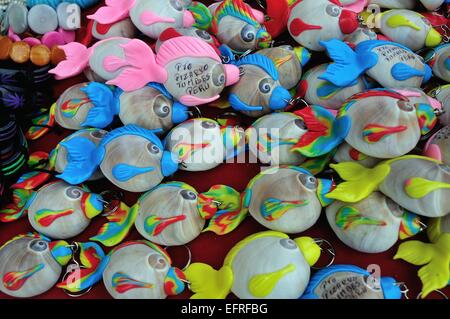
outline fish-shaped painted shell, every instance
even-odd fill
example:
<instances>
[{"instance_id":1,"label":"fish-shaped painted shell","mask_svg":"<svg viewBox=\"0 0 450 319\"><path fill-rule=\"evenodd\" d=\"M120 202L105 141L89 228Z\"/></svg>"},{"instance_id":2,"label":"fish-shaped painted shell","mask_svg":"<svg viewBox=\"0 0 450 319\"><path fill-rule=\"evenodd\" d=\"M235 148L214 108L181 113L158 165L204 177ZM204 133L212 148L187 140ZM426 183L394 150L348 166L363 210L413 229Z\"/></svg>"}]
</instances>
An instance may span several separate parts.
<instances>
[{"instance_id":1,"label":"fish-shaped painted shell","mask_svg":"<svg viewBox=\"0 0 450 319\"><path fill-rule=\"evenodd\" d=\"M159 84L151 83L139 89L129 92L125 92L119 88L111 88L101 83L93 82L76 85L66 90L64 94L58 99L55 109L55 118L58 124L69 129L78 129L82 127L89 127L104 128L112 123L116 114L124 125L130 124L134 124L150 130L155 130L159 129L164 132L171 128L174 124L178 124L188 119L188 112L187 107L180 103L175 101L165 88Z\"/></svg>"},{"instance_id":2,"label":"fish-shaped painted shell","mask_svg":"<svg viewBox=\"0 0 450 319\"><path fill-rule=\"evenodd\" d=\"M172 153L177 155L182 164L179 169L190 171L202 171L211 169L221 164L227 159L233 158L241 152L245 144L245 133L243 129L239 127L221 127L218 122L205 118L195 118L180 124L171 130L165 139L165 148Z\"/></svg>"},{"instance_id":3,"label":"fish-shaped painted shell","mask_svg":"<svg viewBox=\"0 0 450 319\"><path fill-rule=\"evenodd\" d=\"M352 84L361 74L365 73L386 88L396 87L399 88L417 88L430 79L432 72L430 67L424 63L423 58L416 54L408 48L397 43L381 40L367 40L359 43L356 47L354 51L345 43L337 39L333 39L328 41L320 41L320 43L326 50L335 63L331 63L327 68L326 72L319 77L338 86L346 86Z\"/></svg>"},{"instance_id":4,"label":"fish-shaped painted shell","mask_svg":"<svg viewBox=\"0 0 450 319\"><path fill-rule=\"evenodd\" d=\"M425 243L415 240L402 243L399 247L394 259L402 259L416 266L423 266L418 270L418 275L422 283L421 297L424 298L429 294L435 290L447 287L450 281L449 267L450 257L450 215L446 215L445 217L430 219L427 234L431 243Z\"/></svg>"},{"instance_id":5,"label":"fish-shaped painted shell","mask_svg":"<svg viewBox=\"0 0 450 319\"><path fill-rule=\"evenodd\" d=\"M450 44L443 44L433 49L429 52L425 58L427 62L432 68L434 75L443 80L450 83Z\"/></svg>"},{"instance_id":6,"label":"fish-shaped painted shell","mask_svg":"<svg viewBox=\"0 0 450 319\"><path fill-rule=\"evenodd\" d=\"M410 10L402 9L394 9L382 13L377 21L379 24L379 28L382 33L394 42L405 46L414 51L416 51L425 47L434 47L440 44L442 38L438 31L434 29L425 17L418 13Z\"/></svg>"},{"instance_id":7,"label":"fish-shaped painted shell","mask_svg":"<svg viewBox=\"0 0 450 319\"><path fill-rule=\"evenodd\" d=\"M282 86L289 90L295 87L301 79L303 66L308 62L311 56L310 52L306 49L302 47L293 47L289 45L283 45L281 46L259 50L258 53L266 56L272 60L279 74L279 81Z\"/></svg>"},{"instance_id":8,"label":"fish-shaped painted shell","mask_svg":"<svg viewBox=\"0 0 450 319\"><path fill-rule=\"evenodd\" d=\"M301 296L307 285L310 275L310 266L315 264L320 255L320 248L311 237L301 237L293 240L283 233L271 231L267 231L250 235L235 245L228 253L221 268L217 271L207 264L199 263L192 263L184 272L187 279L191 284L190 289L195 293L191 298L197 299L224 298L231 292L241 299L295 299Z\"/></svg>"},{"instance_id":9,"label":"fish-shaped painted shell","mask_svg":"<svg viewBox=\"0 0 450 319\"><path fill-rule=\"evenodd\" d=\"M434 135L430 137L425 146L424 150L423 155L442 161L445 165L450 165L450 126L448 125L438 130Z\"/></svg>"},{"instance_id":10,"label":"fish-shaped painted shell","mask_svg":"<svg viewBox=\"0 0 450 319\"><path fill-rule=\"evenodd\" d=\"M294 3L291 9L288 24L288 31L295 41L308 49L315 51L323 51L324 49L319 42L334 39L343 39L346 34L350 34L356 30L359 25L356 12L351 11L343 8L339 2L334 0L302 0Z\"/></svg>"},{"instance_id":11,"label":"fish-shaped painted shell","mask_svg":"<svg viewBox=\"0 0 450 319\"><path fill-rule=\"evenodd\" d=\"M209 33L205 30L193 27L188 28L169 28L162 32L157 41L155 45L155 52L158 52L161 44L169 39L176 37L185 36L195 37L209 44L214 47L218 47L220 45L216 38Z\"/></svg>"},{"instance_id":12,"label":"fish-shaped painted shell","mask_svg":"<svg viewBox=\"0 0 450 319\"><path fill-rule=\"evenodd\" d=\"M401 299L402 295L401 289L394 278L388 277L375 278L368 270L352 265L334 265L320 270L313 275L301 299Z\"/></svg>"},{"instance_id":13,"label":"fish-shaped painted shell","mask_svg":"<svg viewBox=\"0 0 450 319\"><path fill-rule=\"evenodd\" d=\"M47 238L35 233L28 233L30 234L19 235L11 239L0 247L0 291L8 295L15 297L27 298L39 295L51 289L57 283L62 271L62 267L71 259L71 251L67 242L63 241L51 241Z\"/></svg>"},{"instance_id":14,"label":"fish-shaped painted shell","mask_svg":"<svg viewBox=\"0 0 450 319\"><path fill-rule=\"evenodd\" d=\"M83 137L88 139L92 142L97 146L98 146L101 140L107 133L107 131L92 128L90 129L85 129L77 131L62 140L51 152L49 157L50 165L56 172L61 173L65 170L68 162L68 153L67 149L63 146L65 142L77 137ZM97 169L88 180L97 180L103 178L103 175L99 169Z\"/></svg>"},{"instance_id":15,"label":"fish-shaped painted shell","mask_svg":"<svg viewBox=\"0 0 450 319\"><path fill-rule=\"evenodd\" d=\"M345 139L348 144L362 153L377 158L392 158L404 155L412 150L417 144L421 136L421 130L416 109L405 96L389 90L372 90L357 94L348 99L341 109L338 117L344 115L349 117L351 121L351 127L349 133Z\"/></svg>"},{"instance_id":16,"label":"fish-shaped painted shell","mask_svg":"<svg viewBox=\"0 0 450 319\"><path fill-rule=\"evenodd\" d=\"M321 79L321 75L325 73L329 65L330 64L321 64L311 68L305 73L303 75L297 90L297 95L303 97L309 104L318 105L332 109L339 109L345 101L347 99L353 95L361 92L368 88L368 84L364 76L358 77L355 82L347 86L337 86L326 80Z\"/></svg>"},{"instance_id":17,"label":"fish-shaped painted shell","mask_svg":"<svg viewBox=\"0 0 450 319\"><path fill-rule=\"evenodd\" d=\"M230 88L229 95L229 101L232 108L245 114L252 117L259 117L272 111L280 111L287 107L291 99L291 95L287 89L280 84L280 76L274 62L269 58L263 55L257 53L246 56L234 62L233 63L241 69L244 73L237 83Z\"/></svg>"},{"instance_id":18,"label":"fish-shaped painted shell","mask_svg":"<svg viewBox=\"0 0 450 319\"><path fill-rule=\"evenodd\" d=\"M351 146L348 143L344 142L338 148L336 152L333 156L333 158L337 163L344 162L356 162L366 167L370 168L374 166L381 161L381 159L375 158L362 153Z\"/></svg>"},{"instance_id":19,"label":"fish-shaped painted shell","mask_svg":"<svg viewBox=\"0 0 450 319\"><path fill-rule=\"evenodd\" d=\"M70 77L79 74L89 66L93 72L108 82L105 83L116 85L125 91L132 91L143 87L150 82L162 83L169 93L176 100L188 106L194 106L209 103L219 98L222 91L225 87L236 83L239 79L239 70L237 66L229 64L222 64L222 60L214 48L204 41L194 37L182 36L169 39L161 45L156 55L146 43L138 39L114 38L99 41L89 48L75 42L60 47L66 53L66 59L62 61L53 69L49 71L59 79Z\"/></svg>"},{"instance_id":20,"label":"fish-shaped painted shell","mask_svg":"<svg viewBox=\"0 0 450 319\"><path fill-rule=\"evenodd\" d=\"M58 177L72 184L78 184L88 179L99 166L105 178L124 190L134 192L141 192L149 190L160 183L165 176L172 175L178 168L178 157L172 153L165 151L160 140L153 132L134 125L127 125L109 132L101 141L98 146L88 139L83 137L74 138L69 141L59 144L66 148L69 154L68 163L64 171Z\"/></svg>"},{"instance_id":21,"label":"fish-shaped painted shell","mask_svg":"<svg viewBox=\"0 0 450 319\"><path fill-rule=\"evenodd\" d=\"M137 32L136 28L130 18L126 18L115 23L107 24L101 24L96 21L93 21L92 26L91 33L94 38L98 40L102 40L115 37L131 38L135 37Z\"/></svg>"},{"instance_id":22,"label":"fish-shaped painted shell","mask_svg":"<svg viewBox=\"0 0 450 319\"><path fill-rule=\"evenodd\" d=\"M210 6L209 9L213 17L211 31L221 43L226 45L236 53L243 53L249 50L268 48L272 40L270 35L262 24L264 20L263 18L261 22L261 14L242 1L244 0L225 0L219 4Z\"/></svg>"},{"instance_id":23,"label":"fish-shaped painted shell","mask_svg":"<svg viewBox=\"0 0 450 319\"><path fill-rule=\"evenodd\" d=\"M379 192L374 192L366 198L356 203L347 203L336 201L326 208L326 215L328 221L336 236L348 246L356 250L366 253L378 253L386 251L390 248L397 242L399 238L404 239L418 233L420 229L419 219L415 215L405 211L398 205L390 199Z\"/></svg>"},{"instance_id":24,"label":"fish-shaped painted shell","mask_svg":"<svg viewBox=\"0 0 450 319\"><path fill-rule=\"evenodd\" d=\"M346 202L357 202L365 198L374 191L378 190L409 211L425 217L439 217L447 215L450 211L450 168L441 162L427 157L412 155L408 155L384 161L373 168L366 168L356 163L347 162L329 165L343 178L344 182L338 184L336 188L324 196L330 199L335 199Z\"/></svg>"},{"instance_id":25,"label":"fish-shaped painted shell","mask_svg":"<svg viewBox=\"0 0 450 319\"><path fill-rule=\"evenodd\" d=\"M143 33L147 36L153 39L157 39L164 30L170 27L191 27L196 22L192 12L188 10L188 3L178 0L106 0L106 6L100 8L93 14L88 16L88 18L103 24L109 24L117 22L129 17L135 26Z\"/></svg>"},{"instance_id":26,"label":"fish-shaped painted shell","mask_svg":"<svg viewBox=\"0 0 450 319\"><path fill-rule=\"evenodd\" d=\"M430 91L428 94L433 97L441 103L443 112L444 113L439 116L439 122L443 125L450 125L450 84L446 84L446 85L439 86Z\"/></svg>"}]
</instances>

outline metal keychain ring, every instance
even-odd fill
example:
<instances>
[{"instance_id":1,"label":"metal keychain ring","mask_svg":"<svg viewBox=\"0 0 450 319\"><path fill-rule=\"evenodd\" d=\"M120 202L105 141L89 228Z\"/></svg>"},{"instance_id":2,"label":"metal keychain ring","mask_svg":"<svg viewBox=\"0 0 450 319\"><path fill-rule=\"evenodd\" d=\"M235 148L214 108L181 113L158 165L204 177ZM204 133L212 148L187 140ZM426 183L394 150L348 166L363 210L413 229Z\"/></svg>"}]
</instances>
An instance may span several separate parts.
<instances>
[{"instance_id":1,"label":"metal keychain ring","mask_svg":"<svg viewBox=\"0 0 450 319\"><path fill-rule=\"evenodd\" d=\"M331 257L331 259L328 264L323 267L321 267L311 266L312 269L318 270L329 267L330 266L334 263L336 257L336 253L334 248L328 240L320 238L314 238L314 242L319 245L319 246L321 250L322 251L326 250ZM325 243L327 246L327 248L322 248L322 243Z\"/></svg>"},{"instance_id":2,"label":"metal keychain ring","mask_svg":"<svg viewBox=\"0 0 450 319\"><path fill-rule=\"evenodd\" d=\"M187 269L190 265L192 260L192 254L190 248L186 245L181 245L187 250L188 254L188 260L186 264L181 270L183 271ZM173 246L168 246L164 247L164 249L167 253L167 251L168 249L172 247Z\"/></svg>"},{"instance_id":3,"label":"metal keychain ring","mask_svg":"<svg viewBox=\"0 0 450 319\"><path fill-rule=\"evenodd\" d=\"M438 289L437 289L432 292L435 292L445 299L448 299L448 296L442 291ZM421 297L422 293L423 292L419 292L419 293L416 298L417 299L419 299Z\"/></svg>"}]
</instances>

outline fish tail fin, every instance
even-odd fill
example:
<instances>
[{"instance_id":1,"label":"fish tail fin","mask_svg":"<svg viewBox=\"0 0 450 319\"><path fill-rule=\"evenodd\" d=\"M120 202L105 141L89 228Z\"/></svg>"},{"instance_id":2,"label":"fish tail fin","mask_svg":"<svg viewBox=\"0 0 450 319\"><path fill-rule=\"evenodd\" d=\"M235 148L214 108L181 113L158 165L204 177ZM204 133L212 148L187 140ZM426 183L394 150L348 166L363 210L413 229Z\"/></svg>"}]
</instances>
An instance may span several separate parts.
<instances>
[{"instance_id":1,"label":"fish tail fin","mask_svg":"<svg viewBox=\"0 0 450 319\"><path fill-rule=\"evenodd\" d=\"M357 163L351 162L344 162L342 163L329 165L345 180L341 183L332 191L324 196L324 197L340 200L346 202L356 202L365 198L378 188L379 184L383 181L390 171L390 166L387 164L381 164L373 168L367 168Z\"/></svg>"},{"instance_id":2,"label":"fish tail fin","mask_svg":"<svg viewBox=\"0 0 450 319\"><path fill-rule=\"evenodd\" d=\"M83 123L81 123L82 126L86 126L98 128L103 128L110 124L113 120L114 116L118 114L119 110L116 109L116 105L114 95L112 90L107 86L101 83L91 82L87 86L80 89L81 91L85 92L91 102L92 102L93 106L89 111L86 118Z\"/></svg>"},{"instance_id":3,"label":"fish tail fin","mask_svg":"<svg viewBox=\"0 0 450 319\"><path fill-rule=\"evenodd\" d=\"M449 273L448 258L445 263L443 259L436 256L430 263L424 266L418 271L418 275L421 280L422 284L422 298L425 298L427 295L436 290L441 289L447 286L449 281L450 271Z\"/></svg>"},{"instance_id":4,"label":"fish tail fin","mask_svg":"<svg viewBox=\"0 0 450 319\"><path fill-rule=\"evenodd\" d=\"M39 139L43 136L54 126L55 122L55 112L56 102L50 108L49 112L41 115L31 120L32 124L25 135L27 140L31 140L31 141Z\"/></svg>"},{"instance_id":5,"label":"fish tail fin","mask_svg":"<svg viewBox=\"0 0 450 319\"><path fill-rule=\"evenodd\" d=\"M90 238L90 240L99 242L105 246L110 247L115 246L123 241L123 240L128 234L130 230L133 225L137 215L138 209L136 205L130 208L126 204L121 202L116 210L111 214L107 215L108 222L102 225L96 235Z\"/></svg>"},{"instance_id":6,"label":"fish tail fin","mask_svg":"<svg viewBox=\"0 0 450 319\"><path fill-rule=\"evenodd\" d=\"M363 73L377 63L377 59L376 55L370 53L362 55L361 56L351 49L347 44L340 40L332 39L332 40L319 42L326 50L331 58L335 61L328 66L326 71L319 78L330 82L341 87L350 85Z\"/></svg>"},{"instance_id":7,"label":"fish tail fin","mask_svg":"<svg viewBox=\"0 0 450 319\"><path fill-rule=\"evenodd\" d=\"M106 82L106 84L115 85L126 91L132 91L143 87L150 82L164 83L167 78L167 74L164 68L156 63L156 57L151 48L144 42L138 39L134 39L124 44L120 45L124 53L124 58L120 58L116 56L107 56L103 61L104 67L106 71L113 72L121 70L120 74L115 78ZM142 58L144 55L145 59Z\"/></svg>"},{"instance_id":8,"label":"fish tail fin","mask_svg":"<svg viewBox=\"0 0 450 319\"><path fill-rule=\"evenodd\" d=\"M294 113L299 116L304 120L307 127L307 131L299 140L296 145L292 147L292 151L297 151L307 157L315 157L323 155L330 152L334 148L340 144L347 135L350 128L350 121L348 117L344 116L336 120L333 114L325 108L313 105L296 112Z\"/></svg>"},{"instance_id":9,"label":"fish tail fin","mask_svg":"<svg viewBox=\"0 0 450 319\"><path fill-rule=\"evenodd\" d=\"M397 252L394 257L394 259L402 259L409 263L417 266L426 264L430 262L434 256L433 244L425 243L415 240L404 242L399 245Z\"/></svg>"},{"instance_id":10,"label":"fish tail fin","mask_svg":"<svg viewBox=\"0 0 450 319\"><path fill-rule=\"evenodd\" d=\"M245 218L248 210L241 208L241 195L237 191L230 187L225 185L214 185L206 192L199 195L199 202L198 206L201 216L206 219L210 219L208 227L202 231L211 231L219 235L223 235L233 231Z\"/></svg>"},{"instance_id":11,"label":"fish tail fin","mask_svg":"<svg viewBox=\"0 0 450 319\"><path fill-rule=\"evenodd\" d=\"M30 154L27 164L29 168L33 170L24 174L20 176L16 183L11 186L12 189L22 189L31 190L35 189L46 182L52 175L50 172L38 171L34 171L34 169L44 169L53 170L49 162L49 153L38 151Z\"/></svg>"},{"instance_id":12,"label":"fish tail fin","mask_svg":"<svg viewBox=\"0 0 450 319\"><path fill-rule=\"evenodd\" d=\"M0 222L10 222L15 221L19 219L25 215L29 206L33 192L32 190L22 189L14 189L13 194L13 199L12 203L6 205L0 209Z\"/></svg>"},{"instance_id":13,"label":"fish tail fin","mask_svg":"<svg viewBox=\"0 0 450 319\"><path fill-rule=\"evenodd\" d=\"M64 147L65 147L68 153L68 162L66 167L62 173L56 176L59 178L64 180L69 183L74 185L79 184L87 180L94 172L97 168L101 160L97 155L97 147L95 143L84 137L76 137L59 144Z\"/></svg>"},{"instance_id":14,"label":"fish tail fin","mask_svg":"<svg viewBox=\"0 0 450 319\"><path fill-rule=\"evenodd\" d=\"M94 14L86 16L89 19L94 20L101 24L111 24L122 20L128 16L130 10L133 6L135 4L135 0L106 0L106 6L100 7Z\"/></svg>"},{"instance_id":15,"label":"fish tail fin","mask_svg":"<svg viewBox=\"0 0 450 319\"><path fill-rule=\"evenodd\" d=\"M58 63L56 67L48 71L48 73L54 74L56 79L63 79L71 77L80 74L87 67L89 60L90 56L88 52L88 48L82 44L75 42L74 42L58 47L63 50L66 58L62 61Z\"/></svg>"},{"instance_id":16,"label":"fish tail fin","mask_svg":"<svg viewBox=\"0 0 450 319\"><path fill-rule=\"evenodd\" d=\"M190 288L194 295L190 298L195 299L225 299L228 294L230 293L233 282L233 274L231 268L228 266L224 266L218 271L206 264L200 263L192 263L184 272L187 280L190 284Z\"/></svg>"},{"instance_id":17,"label":"fish tail fin","mask_svg":"<svg viewBox=\"0 0 450 319\"><path fill-rule=\"evenodd\" d=\"M202 3L199 1L193 1L187 8L192 14L194 18L195 22L193 26L200 29L207 30L211 27L212 23L212 16L210 11L207 6L206 6Z\"/></svg>"},{"instance_id":18,"label":"fish tail fin","mask_svg":"<svg viewBox=\"0 0 450 319\"><path fill-rule=\"evenodd\" d=\"M307 169L311 174L316 175L320 173L324 170L326 166L334 155L337 149L335 149L330 152L321 156L313 158L309 158L300 165L300 167Z\"/></svg>"}]
</instances>

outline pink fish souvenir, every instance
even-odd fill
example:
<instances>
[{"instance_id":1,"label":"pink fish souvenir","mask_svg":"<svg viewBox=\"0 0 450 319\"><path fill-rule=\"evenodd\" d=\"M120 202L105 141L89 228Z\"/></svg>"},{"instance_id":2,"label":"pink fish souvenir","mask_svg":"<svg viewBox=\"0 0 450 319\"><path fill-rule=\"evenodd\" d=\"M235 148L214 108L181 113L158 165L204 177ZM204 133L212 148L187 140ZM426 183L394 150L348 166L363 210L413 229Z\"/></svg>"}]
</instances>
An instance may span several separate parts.
<instances>
[{"instance_id":1,"label":"pink fish souvenir","mask_svg":"<svg viewBox=\"0 0 450 319\"><path fill-rule=\"evenodd\" d=\"M204 20L210 23L211 17L207 8L202 4L198 2L187 2L179 0L106 0L106 6L100 8L93 14L86 17L102 24L110 24L115 23L129 17L133 23L142 33L151 38L156 40L164 30L170 27L189 27L204 23Z\"/></svg>"},{"instance_id":2,"label":"pink fish souvenir","mask_svg":"<svg viewBox=\"0 0 450 319\"><path fill-rule=\"evenodd\" d=\"M351 146L348 143L344 142L337 149L333 156L333 160L338 163L345 162L356 162L361 165L370 168L374 166L382 160L375 158L362 153Z\"/></svg>"},{"instance_id":3,"label":"pink fish souvenir","mask_svg":"<svg viewBox=\"0 0 450 319\"><path fill-rule=\"evenodd\" d=\"M49 72L55 75L58 79L67 78L78 74L89 66L98 76L107 80L106 84L116 85L126 92L139 89L151 82L161 83L175 100L190 106L206 104L218 99L224 87L236 83L239 79L239 70L237 66L228 64L222 64L221 58L209 44L197 38L185 36L168 39L160 47L156 56L149 46L139 39L114 38L100 41L88 48L78 43L72 43L61 47L66 55L66 59Z\"/></svg>"},{"instance_id":4,"label":"pink fish souvenir","mask_svg":"<svg viewBox=\"0 0 450 319\"><path fill-rule=\"evenodd\" d=\"M309 104L322 106L334 110L338 110L346 100L356 93L360 93L370 87L364 75L359 77L354 82L347 86L337 86L328 81L321 78L321 77L326 71L330 64L322 64L313 67L304 73L298 87L296 95L304 98Z\"/></svg>"},{"instance_id":5,"label":"pink fish souvenir","mask_svg":"<svg viewBox=\"0 0 450 319\"><path fill-rule=\"evenodd\" d=\"M325 73L319 77L338 86L347 86L355 83L358 77L364 73L386 88L396 87L401 88L406 87L410 88L415 87L419 87L430 79L432 72L430 67L424 63L423 58L416 54L408 48L397 43L381 40L367 40L359 43L356 47L354 51L345 43L337 39L333 39L328 41L320 41L320 44L325 47L329 55L336 62L329 65Z\"/></svg>"},{"instance_id":6,"label":"pink fish souvenir","mask_svg":"<svg viewBox=\"0 0 450 319\"><path fill-rule=\"evenodd\" d=\"M428 93L428 95L432 97L441 103L442 109L442 113L439 117L439 122L443 125L449 125L450 123L450 85L446 84L435 88Z\"/></svg>"},{"instance_id":7,"label":"pink fish souvenir","mask_svg":"<svg viewBox=\"0 0 450 319\"><path fill-rule=\"evenodd\" d=\"M288 22L288 30L292 37L301 45L313 51L323 51L324 47L318 42L333 39L344 39L345 35L353 33L359 27L359 23L356 12L351 11L343 8L341 4L338 0L298 0L292 5Z\"/></svg>"},{"instance_id":8,"label":"pink fish souvenir","mask_svg":"<svg viewBox=\"0 0 450 319\"><path fill-rule=\"evenodd\" d=\"M280 112L267 115L260 118L249 127L246 131L247 142L250 152L261 161L273 165L297 165L303 162L305 157L318 157L328 153L342 143L347 134L350 127L350 123L347 118L343 117L338 120L327 110L319 106L310 106L294 113Z\"/></svg>"},{"instance_id":9,"label":"pink fish souvenir","mask_svg":"<svg viewBox=\"0 0 450 319\"><path fill-rule=\"evenodd\" d=\"M160 140L152 131L133 125L126 126L115 129L104 136L98 145L84 137L77 137L59 145L66 148L68 155L68 162L63 172L56 176L71 184L79 184L90 178L98 167L105 177L115 185L127 191L134 192L141 192L149 190L160 183L165 176L170 176L178 169L179 159L175 154L164 150L163 145Z\"/></svg>"},{"instance_id":10,"label":"pink fish souvenir","mask_svg":"<svg viewBox=\"0 0 450 319\"><path fill-rule=\"evenodd\" d=\"M151 83L137 90L125 92L119 88L110 87L100 83L94 82L77 84L67 89L58 99L54 108L54 113L56 122L63 127L70 129L78 129L86 127L104 128L112 123L116 115L120 118L121 122L125 125L130 124L134 124L149 130L160 130L164 133L174 125L180 123L188 119L188 111L187 107L178 102L175 102L172 97L163 86L156 83Z\"/></svg>"},{"instance_id":11,"label":"pink fish souvenir","mask_svg":"<svg viewBox=\"0 0 450 319\"><path fill-rule=\"evenodd\" d=\"M433 158L442 162L447 165L450 165L450 126L446 125L429 138L424 148L423 155Z\"/></svg>"},{"instance_id":12,"label":"pink fish souvenir","mask_svg":"<svg viewBox=\"0 0 450 319\"><path fill-rule=\"evenodd\" d=\"M447 81L445 82L450 82L450 44L444 44L439 46L432 49L425 57L425 59L432 69L433 70L433 74L442 80Z\"/></svg>"},{"instance_id":13,"label":"pink fish souvenir","mask_svg":"<svg viewBox=\"0 0 450 319\"><path fill-rule=\"evenodd\" d=\"M52 241L48 238L36 233L29 233L15 236L0 247L0 281L1 279L0 291L10 296L21 298L30 298L44 293L52 288L58 281L62 272L62 267L66 265L70 260L72 256L72 251L68 243L64 241Z\"/></svg>"},{"instance_id":14,"label":"pink fish souvenir","mask_svg":"<svg viewBox=\"0 0 450 319\"><path fill-rule=\"evenodd\" d=\"M338 118L341 116L348 116L351 122L351 127L347 136L345 139L348 144L360 152L369 156L377 158L393 158L404 155L411 151L416 146L420 139L422 133L427 133L436 123L435 115L430 107L431 111L429 115L435 118L424 121L419 121L419 112L409 100L404 96L394 91L382 89L371 90L352 96L341 108ZM423 131L422 128L428 123L429 125Z\"/></svg>"},{"instance_id":15,"label":"pink fish souvenir","mask_svg":"<svg viewBox=\"0 0 450 319\"><path fill-rule=\"evenodd\" d=\"M329 224L338 238L351 248L364 253L378 253L383 252L389 249L400 239L405 239L414 235L421 231L421 225L419 217L406 211L389 198L378 192L374 192L366 198L356 203L348 203L336 201L326 208L327 219Z\"/></svg>"},{"instance_id":16,"label":"pink fish souvenir","mask_svg":"<svg viewBox=\"0 0 450 319\"><path fill-rule=\"evenodd\" d=\"M225 160L233 158L243 151L245 144L245 133L243 129L237 126L222 126L217 122L213 120L205 118L192 119L180 124L171 130L164 140L165 149L177 155L181 163L180 169L188 171L205 171L216 167L224 162Z\"/></svg>"},{"instance_id":17,"label":"pink fish souvenir","mask_svg":"<svg viewBox=\"0 0 450 319\"><path fill-rule=\"evenodd\" d=\"M257 49L269 48L272 38L263 25L264 19L264 14L252 8L241 0L225 0L219 4L213 4L210 8L213 17L211 29L212 32L222 44L226 45L234 52L240 54Z\"/></svg>"}]
</instances>

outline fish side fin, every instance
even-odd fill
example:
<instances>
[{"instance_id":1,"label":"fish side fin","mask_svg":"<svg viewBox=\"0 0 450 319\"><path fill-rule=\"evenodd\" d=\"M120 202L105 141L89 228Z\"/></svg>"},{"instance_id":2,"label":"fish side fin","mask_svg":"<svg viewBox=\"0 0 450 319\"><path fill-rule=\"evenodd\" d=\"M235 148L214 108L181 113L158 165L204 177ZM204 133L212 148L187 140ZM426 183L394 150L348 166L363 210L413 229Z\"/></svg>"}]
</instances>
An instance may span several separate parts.
<instances>
[{"instance_id":1,"label":"fish side fin","mask_svg":"<svg viewBox=\"0 0 450 319\"><path fill-rule=\"evenodd\" d=\"M31 141L36 140L40 138L50 131L51 127L53 127L55 123L55 112L56 102L50 108L49 112L45 114L39 116L31 120L32 124L25 135L26 139Z\"/></svg>"},{"instance_id":2,"label":"fish side fin","mask_svg":"<svg viewBox=\"0 0 450 319\"><path fill-rule=\"evenodd\" d=\"M341 183L332 191L324 196L324 197L340 200L346 202L356 202L365 198L378 188L379 184L386 178L390 171L390 166L387 164L381 164L373 168L367 168L357 163L351 162L345 162L337 164L331 164L330 167L334 169L345 181Z\"/></svg>"},{"instance_id":3,"label":"fish side fin","mask_svg":"<svg viewBox=\"0 0 450 319\"><path fill-rule=\"evenodd\" d=\"M229 96L228 100L231 106L234 110L241 111L262 111L264 107L260 106L251 106L241 101L239 97L236 94L232 93Z\"/></svg>"},{"instance_id":4,"label":"fish side fin","mask_svg":"<svg viewBox=\"0 0 450 319\"><path fill-rule=\"evenodd\" d=\"M130 9L134 6L136 0L106 0L105 2L106 6L100 7L94 14L86 16L89 19L94 20L101 24L111 24L122 20L127 17L128 17Z\"/></svg>"},{"instance_id":5,"label":"fish side fin","mask_svg":"<svg viewBox=\"0 0 450 319\"><path fill-rule=\"evenodd\" d=\"M378 62L378 57L374 54L370 52L359 55L352 50L349 46L342 41L333 38L332 40L319 42L327 51L329 55L334 61L327 68L326 72L319 76L319 79L326 80L336 85L341 87L350 85L362 74L368 69L374 66Z\"/></svg>"},{"instance_id":6,"label":"fish side fin","mask_svg":"<svg viewBox=\"0 0 450 319\"><path fill-rule=\"evenodd\" d=\"M440 189L446 188L450 188L450 184L449 183L433 181L425 179L418 177L414 177L406 180L404 184L404 188L406 193L409 197L418 199L423 197L435 190Z\"/></svg>"},{"instance_id":7,"label":"fish side fin","mask_svg":"<svg viewBox=\"0 0 450 319\"><path fill-rule=\"evenodd\" d=\"M442 161L442 154L440 148L435 144L429 144L425 149L423 155L437 160L440 161Z\"/></svg>"},{"instance_id":8,"label":"fish side fin","mask_svg":"<svg viewBox=\"0 0 450 319\"><path fill-rule=\"evenodd\" d=\"M84 92L85 92L91 102L92 102L93 106L89 111L84 121L81 125L83 126L99 128L103 128L110 124L113 120L114 116L117 115L118 111L115 106L115 100L113 92L109 87L101 83L91 82L86 87L79 89Z\"/></svg>"},{"instance_id":9,"label":"fish side fin","mask_svg":"<svg viewBox=\"0 0 450 319\"><path fill-rule=\"evenodd\" d=\"M54 75L57 80L68 78L82 73L87 66L89 61L90 55L87 47L77 42L73 42L62 46L58 47L64 51L66 57L64 61L59 62L56 67L47 72Z\"/></svg>"},{"instance_id":10,"label":"fish side fin","mask_svg":"<svg viewBox=\"0 0 450 319\"><path fill-rule=\"evenodd\" d=\"M391 74L393 78L399 81L404 81L409 79L413 77L422 77L426 76L424 71L420 71L406 64L402 63L397 63L392 67L391 72Z\"/></svg>"},{"instance_id":11,"label":"fish side fin","mask_svg":"<svg viewBox=\"0 0 450 319\"><path fill-rule=\"evenodd\" d=\"M225 299L228 294L230 293L233 282L233 276L232 269L228 266L224 266L218 271L206 264L202 263L193 263L184 271L187 281L190 282L190 290L195 294L190 298L195 299Z\"/></svg>"}]
</instances>

